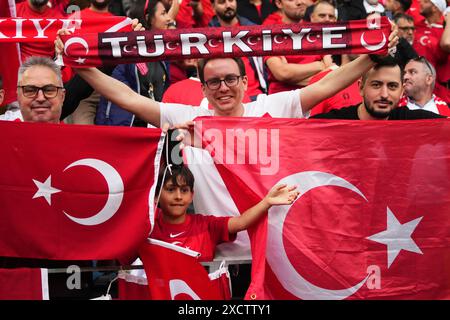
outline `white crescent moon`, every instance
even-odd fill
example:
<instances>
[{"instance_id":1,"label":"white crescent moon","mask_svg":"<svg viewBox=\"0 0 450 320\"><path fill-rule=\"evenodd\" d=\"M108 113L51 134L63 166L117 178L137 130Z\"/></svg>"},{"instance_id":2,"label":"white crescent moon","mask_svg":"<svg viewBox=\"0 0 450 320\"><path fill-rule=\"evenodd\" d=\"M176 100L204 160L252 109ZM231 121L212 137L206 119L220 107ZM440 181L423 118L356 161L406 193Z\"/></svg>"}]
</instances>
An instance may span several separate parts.
<instances>
[{"instance_id":1,"label":"white crescent moon","mask_svg":"<svg viewBox=\"0 0 450 320\"><path fill-rule=\"evenodd\" d=\"M427 46L427 45L429 41L429 37L426 35L422 36L419 40L420 44L423 46ZM427 41L425 44L424 41Z\"/></svg>"},{"instance_id":2,"label":"white crescent moon","mask_svg":"<svg viewBox=\"0 0 450 320\"><path fill-rule=\"evenodd\" d=\"M209 40L208 41L208 45L213 48L218 47L218 44L216 44L214 45L212 41L215 39L211 39Z\"/></svg>"},{"instance_id":3,"label":"white crescent moon","mask_svg":"<svg viewBox=\"0 0 450 320\"><path fill-rule=\"evenodd\" d=\"M104 207L96 214L88 218L76 218L63 211L66 216L78 224L91 226L100 224L108 220L116 213L120 206L123 198L124 187L122 179L118 172L110 165L103 161L96 159L91 159L82 159L72 163L64 169L64 171L75 166L87 166L95 169L102 174L106 181L108 186L108 198Z\"/></svg>"},{"instance_id":4,"label":"white crescent moon","mask_svg":"<svg viewBox=\"0 0 450 320\"><path fill-rule=\"evenodd\" d=\"M313 285L300 275L290 262L283 245L283 225L291 206L285 205L271 207L268 212L268 234L266 256L268 263L281 284L284 288L296 297L307 300L338 300L347 298L359 290L366 281L368 276L356 285L352 287L340 290L330 290ZM367 200L360 190L346 180L334 175L318 171L307 171L290 175L280 180L277 184L281 183L291 185L296 185L300 194L296 201L303 195L310 190L317 187L326 186L337 186L345 188L355 192L367 201Z\"/></svg>"},{"instance_id":5,"label":"white crescent moon","mask_svg":"<svg viewBox=\"0 0 450 320\"><path fill-rule=\"evenodd\" d=\"M256 45L258 43L251 40L255 38L254 36L250 36L247 40L247 44L251 45L252 46Z\"/></svg>"},{"instance_id":6,"label":"white crescent moon","mask_svg":"<svg viewBox=\"0 0 450 320\"><path fill-rule=\"evenodd\" d=\"M281 35L275 35L273 41L278 44L280 44L284 42L284 40L280 41L277 40L277 37Z\"/></svg>"},{"instance_id":7,"label":"white crescent moon","mask_svg":"<svg viewBox=\"0 0 450 320\"><path fill-rule=\"evenodd\" d=\"M310 37L311 34L309 32L306 36L306 40L311 43L313 43L317 41L317 37L315 40L311 40Z\"/></svg>"},{"instance_id":8,"label":"white crescent moon","mask_svg":"<svg viewBox=\"0 0 450 320\"><path fill-rule=\"evenodd\" d=\"M360 39L362 45L366 48L371 51L375 51L381 49L386 43L386 38L384 34L383 32L383 38L381 42L379 44L375 45L371 45L367 44L367 43L364 38L364 33L366 32L363 32Z\"/></svg>"},{"instance_id":9,"label":"white crescent moon","mask_svg":"<svg viewBox=\"0 0 450 320\"><path fill-rule=\"evenodd\" d=\"M176 47L175 47L173 47L171 46L172 42L167 42L166 44L166 48L169 50L176 50L176 48L177 47L179 46L179 43L176 43L176 46Z\"/></svg>"},{"instance_id":10,"label":"white crescent moon","mask_svg":"<svg viewBox=\"0 0 450 320\"><path fill-rule=\"evenodd\" d=\"M127 47L129 47L129 45L125 45L123 49L124 52L128 53L132 52L132 50L128 50Z\"/></svg>"},{"instance_id":11,"label":"white crescent moon","mask_svg":"<svg viewBox=\"0 0 450 320\"><path fill-rule=\"evenodd\" d=\"M87 55L89 51L89 47L88 44L85 39L78 37L73 37L66 41L65 44L64 52L67 56L67 50L69 46L75 43L78 43L82 45L86 49L86 53L85 54Z\"/></svg>"}]
</instances>

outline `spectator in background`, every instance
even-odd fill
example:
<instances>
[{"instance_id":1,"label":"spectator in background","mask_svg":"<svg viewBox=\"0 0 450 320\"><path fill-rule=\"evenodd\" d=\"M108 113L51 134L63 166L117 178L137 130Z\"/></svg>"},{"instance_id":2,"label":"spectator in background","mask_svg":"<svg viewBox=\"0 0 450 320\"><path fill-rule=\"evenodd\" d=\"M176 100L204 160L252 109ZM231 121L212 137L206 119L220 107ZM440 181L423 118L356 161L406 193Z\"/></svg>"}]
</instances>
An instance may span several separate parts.
<instances>
[{"instance_id":1,"label":"spectator in background","mask_svg":"<svg viewBox=\"0 0 450 320\"><path fill-rule=\"evenodd\" d=\"M384 6L386 10L386 16L388 16L391 20L398 14L404 14L408 11L411 6L412 2L412 0L387 0L384 2Z\"/></svg>"},{"instance_id":2,"label":"spectator in background","mask_svg":"<svg viewBox=\"0 0 450 320\"><path fill-rule=\"evenodd\" d=\"M165 90L168 84L168 72L164 61L154 61L154 62L118 65L113 71L112 76L125 84L141 95L157 101L161 101ZM102 125L109 125L132 126L146 127L148 123L138 118L133 114L125 110L101 96L95 119L95 124ZM172 20L165 8L161 0L149 0L146 7L143 9L146 21L145 24L149 26L149 30L167 30Z\"/></svg>"},{"instance_id":3,"label":"spectator in background","mask_svg":"<svg viewBox=\"0 0 450 320\"><path fill-rule=\"evenodd\" d=\"M262 24L265 19L271 14L277 10L276 6L275 6L271 0L238 0L237 3L237 11L238 15L244 17L248 19L254 23L259 25Z\"/></svg>"},{"instance_id":4,"label":"spectator in background","mask_svg":"<svg viewBox=\"0 0 450 320\"><path fill-rule=\"evenodd\" d=\"M177 15L176 22L178 28L206 27L213 16L214 15L210 0L183 0L180 5L179 11Z\"/></svg>"},{"instance_id":5,"label":"spectator in background","mask_svg":"<svg viewBox=\"0 0 450 320\"><path fill-rule=\"evenodd\" d=\"M269 83L269 94L292 90L306 86L312 76L324 70L332 64L331 56L309 55L291 55L287 56L269 56L263 57L269 73L268 79ZM275 3L280 10L282 17L281 23L292 24L300 23L305 13L307 6L312 4L312 1L301 1L275 0ZM320 1L317 5L324 8L331 5ZM334 8L331 13L334 15Z\"/></svg>"},{"instance_id":6,"label":"spectator in background","mask_svg":"<svg viewBox=\"0 0 450 320\"><path fill-rule=\"evenodd\" d=\"M381 3L377 0L354 0L350 1L345 1L342 7L343 14L341 20L357 20L364 19L370 14L374 12L384 13L385 9Z\"/></svg>"},{"instance_id":7,"label":"spectator in background","mask_svg":"<svg viewBox=\"0 0 450 320\"><path fill-rule=\"evenodd\" d=\"M99 103L100 97L95 91L89 97L81 101L79 105L75 110L72 115L72 122L75 124L94 124L94 120L96 115L97 107ZM72 18L76 17L80 19L100 19L104 17L114 16L109 10L109 6L112 0L90 0L90 6L80 11L75 13L70 16Z\"/></svg>"},{"instance_id":8,"label":"spectator in background","mask_svg":"<svg viewBox=\"0 0 450 320\"><path fill-rule=\"evenodd\" d=\"M237 15L237 0L211 0L215 15L209 24L209 26L216 27L243 26L254 25L254 23L244 17ZM266 92L267 86L264 77L263 61L261 57L242 57L243 63L244 61L248 82L247 95L254 101L258 95Z\"/></svg>"},{"instance_id":9,"label":"spectator in background","mask_svg":"<svg viewBox=\"0 0 450 320\"><path fill-rule=\"evenodd\" d=\"M358 83L355 82L334 95L318 103L311 111L311 115L327 112L333 109L341 108L347 106L353 105L361 102L361 97L359 93ZM337 21L336 20L335 12L336 13L335 7L328 1L320 1L313 5L310 17L312 23L328 23ZM333 63L328 68L312 77L309 82L308 85L318 81L333 70L339 68L338 64ZM352 61L358 57L358 55L345 54L341 59L335 59L341 61L340 65L343 65Z\"/></svg>"},{"instance_id":10,"label":"spectator in background","mask_svg":"<svg viewBox=\"0 0 450 320\"><path fill-rule=\"evenodd\" d=\"M404 39L411 45L413 45L414 41L415 31L414 21L413 17L405 14L398 14L394 17L394 21L398 28L398 32L399 38L403 38Z\"/></svg>"},{"instance_id":11,"label":"spectator in background","mask_svg":"<svg viewBox=\"0 0 450 320\"><path fill-rule=\"evenodd\" d=\"M40 19L63 18L63 16L60 11L56 8L52 8L48 6L49 0L27 0L16 5L17 17L23 18L34 19ZM52 40L47 42L25 42L20 44L21 56L21 60L22 62L26 60L32 56L41 56L53 58L55 53L54 48L54 44Z\"/></svg>"},{"instance_id":12,"label":"spectator in background","mask_svg":"<svg viewBox=\"0 0 450 320\"><path fill-rule=\"evenodd\" d=\"M18 119L21 120L22 118L17 102L13 102L13 103L2 106L1 106L4 100L5 96L5 91L3 87L3 79L1 75L0 76L0 120L14 120Z\"/></svg>"},{"instance_id":13,"label":"spectator in background","mask_svg":"<svg viewBox=\"0 0 450 320\"><path fill-rule=\"evenodd\" d=\"M435 93L442 98L448 103L450 102L450 96L448 86L448 81L450 78L450 65L448 53L441 48L440 43L444 30L443 26L444 18L443 14L446 8L446 4L445 0L420 0L420 14L426 19L421 22L415 24L416 29L414 42L413 46L419 56L423 56L435 67L437 75L437 82L435 88Z\"/></svg>"},{"instance_id":14,"label":"spectator in background","mask_svg":"<svg viewBox=\"0 0 450 320\"><path fill-rule=\"evenodd\" d=\"M446 116L450 116L450 108L444 101L433 93L436 80L436 72L433 66L423 57L410 60L407 64L404 71L404 90L405 96L399 103L400 106L405 106L412 110L426 110Z\"/></svg>"}]
</instances>

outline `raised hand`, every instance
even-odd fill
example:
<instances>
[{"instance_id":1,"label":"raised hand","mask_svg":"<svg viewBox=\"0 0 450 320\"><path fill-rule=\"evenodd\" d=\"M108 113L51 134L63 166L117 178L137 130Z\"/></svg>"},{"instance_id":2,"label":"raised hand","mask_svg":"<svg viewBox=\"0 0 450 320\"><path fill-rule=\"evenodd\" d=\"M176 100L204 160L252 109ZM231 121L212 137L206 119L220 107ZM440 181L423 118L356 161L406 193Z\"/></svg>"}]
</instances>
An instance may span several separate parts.
<instances>
[{"instance_id":1,"label":"raised hand","mask_svg":"<svg viewBox=\"0 0 450 320\"><path fill-rule=\"evenodd\" d=\"M296 200L300 193L300 192L296 190L298 186L289 186L285 184L278 184L273 187L268 193L264 199L264 200L269 206L278 205L285 205L292 204Z\"/></svg>"}]
</instances>

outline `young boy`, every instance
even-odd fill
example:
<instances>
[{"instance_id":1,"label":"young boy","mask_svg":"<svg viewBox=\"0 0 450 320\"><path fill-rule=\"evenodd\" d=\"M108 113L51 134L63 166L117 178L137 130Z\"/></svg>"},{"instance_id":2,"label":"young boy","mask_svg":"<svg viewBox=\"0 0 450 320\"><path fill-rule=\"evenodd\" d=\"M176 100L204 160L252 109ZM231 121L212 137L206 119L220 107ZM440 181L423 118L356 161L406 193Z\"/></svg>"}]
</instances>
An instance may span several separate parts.
<instances>
[{"instance_id":1,"label":"young boy","mask_svg":"<svg viewBox=\"0 0 450 320\"><path fill-rule=\"evenodd\" d=\"M234 241L238 232L246 229L258 221L263 214L273 205L292 204L299 194L295 186L277 185L271 189L263 200L237 217L225 217L207 216L199 214L187 214L187 209L192 202L193 196L194 177L189 169L185 166L173 166L170 171L166 169L166 176L162 182L164 173L159 174L156 196L160 191L159 204L159 209L156 214L155 225L150 237L191 249L200 253L199 261L212 261L214 257L215 246L223 242Z\"/></svg>"}]
</instances>

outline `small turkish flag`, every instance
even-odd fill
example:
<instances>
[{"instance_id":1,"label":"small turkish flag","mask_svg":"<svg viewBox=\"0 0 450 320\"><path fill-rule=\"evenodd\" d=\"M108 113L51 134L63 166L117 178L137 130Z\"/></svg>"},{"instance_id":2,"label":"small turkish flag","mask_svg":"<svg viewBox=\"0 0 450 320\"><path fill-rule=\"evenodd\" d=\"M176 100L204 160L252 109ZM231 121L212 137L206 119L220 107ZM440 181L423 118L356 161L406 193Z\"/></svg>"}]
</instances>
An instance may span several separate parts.
<instances>
[{"instance_id":1,"label":"small turkish flag","mask_svg":"<svg viewBox=\"0 0 450 320\"><path fill-rule=\"evenodd\" d=\"M278 183L297 185L300 195L294 204L287 206L274 206L258 224L249 230L252 247L252 282L245 296L249 299L450 299L450 275L448 267L450 262L450 200L449 196L450 184L450 123L447 119L410 121L341 121L256 118L213 118L196 119L197 130L202 133L203 146L213 154L219 171L241 213L261 200L272 186ZM419 138L405 140L405 136Z\"/></svg>"},{"instance_id":2,"label":"small turkish flag","mask_svg":"<svg viewBox=\"0 0 450 320\"><path fill-rule=\"evenodd\" d=\"M212 274L209 276L205 269L197 260L198 254L197 252L168 243L159 240L149 239L149 242L143 244L139 251L140 258L143 262L148 281L148 289L150 293L150 299L155 300L221 300L230 298L230 291L225 279L229 279L224 273Z\"/></svg>"},{"instance_id":3,"label":"small turkish flag","mask_svg":"<svg viewBox=\"0 0 450 320\"><path fill-rule=\"evenodd\" d=\"M0 178L0 256L65 260L87 260L130 259L135 255L140 244L148 236L154 216L153 201L160 156L160 146L163 138L159 129L88 126L71 126L0 121L0 130L7 139L2 139L0 165L3 169Z\"/></svg>"}]
</instances>

